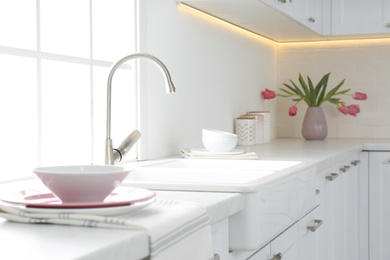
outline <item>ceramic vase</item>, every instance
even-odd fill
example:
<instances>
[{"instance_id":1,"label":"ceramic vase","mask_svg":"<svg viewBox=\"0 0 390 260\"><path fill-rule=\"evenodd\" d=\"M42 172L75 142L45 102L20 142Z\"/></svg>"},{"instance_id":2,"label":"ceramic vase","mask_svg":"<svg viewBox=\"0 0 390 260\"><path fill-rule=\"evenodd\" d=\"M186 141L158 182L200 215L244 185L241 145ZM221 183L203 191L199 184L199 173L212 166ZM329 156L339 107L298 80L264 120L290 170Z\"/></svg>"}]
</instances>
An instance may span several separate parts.
<instances>
[{"instance_id":1,"label":"ceramic vase","mask_svg":"<svg viewBox=\"0 0 390 260\"><path fill-rule=\"evenodd\" d=\"M302 130L302 134L305 140L324 140L327 136L328 131L327 128L327 124L325 116L322 108L320 107L308 107L303 121Z\"/></svg>"}]
</instances>

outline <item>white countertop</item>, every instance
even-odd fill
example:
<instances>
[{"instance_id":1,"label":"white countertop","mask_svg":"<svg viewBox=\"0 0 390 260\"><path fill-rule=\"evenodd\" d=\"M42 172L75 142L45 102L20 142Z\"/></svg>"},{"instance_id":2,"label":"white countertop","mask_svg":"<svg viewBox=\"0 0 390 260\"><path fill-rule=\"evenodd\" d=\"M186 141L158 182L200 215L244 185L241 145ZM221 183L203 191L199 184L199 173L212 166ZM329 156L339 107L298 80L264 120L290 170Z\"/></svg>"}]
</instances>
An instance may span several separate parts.
<instances>
[{"instance_id":1,"label":"white countertop","mask_svg":"<svg viewBox=\"0 0 390 260\"><path fill-rule=\"evenodd\" d=\"M149 239L147 233L143 231L138 231L115 229L89 228L70 226L13 223L0 218L0 255L5 255L11 259L15 260L24 259L50 260L54 259L59 260L86 260L90 259L97 260L116 259L137 260L145 258L149 255ZM232 193L177 192L175 191L156 191L157 198L189 201L197 203L203 206L207 209L210 219L210 223L213 224L238 212L243 208L243 205L240 194ZM35 181L26 181L21 185L15 185L0 186L3 191L6 187L11 190L20 187L27 187L32 184L36 185Z\"/></svg>"},{"instance_id":2,"label":"white countertop","mask_svg":"<svg viewBox=\"0 0 390 260\"><path fill-rule=\"evenodd\" d=\"M41 260L52 259L55 254L55 260L90 259L141 259L148 255L148 237L146 233L141 231L84 228L71 226L24 224L12 223L0 218L0 255L12 256L12 259L37 259ZM324 141L306 141L298 139L274 139L271 143L253 146L238 147L247 151L255 151L260 159L271 160L297 160L302 161L301 167L305 168L314 165L320 170L332 165L335 160L341 160L355 153L363 150L390 151L390 140L368 139L328 139ZM240 193L232 193L157 191L157 196L162 198L193 201L206 207L210 216L211 223L215 223L240 211L243 207Z\"/></svg>"}]
</instances>

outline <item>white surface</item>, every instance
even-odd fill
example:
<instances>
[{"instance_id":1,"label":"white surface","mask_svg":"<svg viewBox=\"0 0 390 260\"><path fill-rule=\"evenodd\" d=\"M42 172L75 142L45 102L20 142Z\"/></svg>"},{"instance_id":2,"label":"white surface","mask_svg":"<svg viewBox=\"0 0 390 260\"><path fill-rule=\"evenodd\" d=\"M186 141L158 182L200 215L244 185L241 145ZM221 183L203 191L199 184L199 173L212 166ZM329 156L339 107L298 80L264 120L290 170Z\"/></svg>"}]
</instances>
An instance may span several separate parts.
<instances>
[{"instance_id":1,"label":"white surface","mask_svg":"<svg viewBox=\"0 0 390 260\"><path fill-rule=\"evenodd\" d=\"M139 26L140 38L140 51L156 55L168 68L177 90L175 94L167 95L164 90L164 82L160 71L152 64L141 64L140 101L140 125L138 129L142 134L139 144L141 151L140 159L154 159L176 154L184 148L195 148L202 147L201 132L202 128L211 128L229 132L234 132L232 119L251 110L270 110L276 106L276 102L265 102L260 98L259 91L263 88L276 85L276 52L277 46L246 33L229 27L224 24L190 11L177 5L175 0L148 0L140 2ZM120 141L121 137L113 137L113 141Z\"/></svg>"},{"instance_id":2,"label":"white surface","mask_svg":"<svg viewBox=\"0 0 390 260\"><path fill-rule=\"evenodd\" d=\"M265 181L267 181L274 177L276 172L298 165L300 161L284 161L262 160L219 160L199 159L195 160L181 159L173 159L171 160L165 160L148 165L134 168L124 183L152 188L166 189L220 191L238 191L242 192L254 190ZM185 189L180 187L185 185Z\"/></svg>"},{"instance_id":3,"label":"white surface","mask_svg":"<svg viewBox=\"0 0 390 260\"><path fill-rule=\"evenodd\" d=\"M379 33L390 33L390 29L386 25L390 20L390 0L372 0L368 2L362 1L346 0L332 1L332 34L335 35L372 34Z\"/></svg>"},{"instance_id":4,"label":"white surface","mask_svg":"<svg viewBox=\"0 0 390 260\"><path fill-rule=\"evenodd\" d=\"M29 259L52 260L54 255L57 260L71 260L80 259L87 260L91 259L96 260L116 259L137 260L147 256L149 252L149 238L145 232L124 230L100 229L54 225L32 225L8 222L0 217L0 244L2 245L0 253L3 255L12 256L14 260L25 259ZM219 193L175 192L168 191L166 192L157 192L157 197L168 199L188 201L198 203L206 207L212 224L238 212L243 208L243 203L239 194L229 193ZM34 186L40 187L41 184L36 180L19 183L4 184L0 186L2 191L19 189ZM23 246L23 250L19 249Z\"/></svg>"},{"instance_id":5,"label":"white surface","mask_svg":"<svg viewBox=\"0 0 390 260\"><path fill-rule=\"evenodd\" d=\"M205 148L210 152L215 152L219 153L223 152L227 152L231 151L236 147L237 143L237 135L233 138L229 136L228 137L224 136L213 137L209 136L204 136L203 134L202 138L202 142Z\"/></svg>"},{"instance_id":6,"label":"white surface","mask_svg":"<svg viewBox=\"0 0 390 260\"><path fill-rule=\"evenodd\" d=\"M390 240L390 227L389 223L390 209L389 203L390 191L389 187L390 183L390 161L389 163L390 156L390 152L383 152L379 153L370 153L369 188L369 210L370 214L369 223L369 235L370 247L369 249L370 259L386 260L390 258L390 252L388 247Z\"/></svg>"},{"instance_id":7,"label":"white surface","mask_svg":"<svg viewBox=\"0 0 390 260\"><path fill-rule=\"evenodd\" d=\"M12 255L16 259L29 259L52 260L55 255L57 260L84 259L140 259L148 254L148 237L141 232L105 229L95 229L75 227L69 227L50 225L32 225L13 223L0 219L0 241L2 255ZM390 140L329 139L322 142L309 142L297 139L272 140L270 144L254 147L261 159L272 160L300 160L304 162L296 167L305 168L309 165L316 166L317 170L321 170L331 167L335 163L365 148L385 150L390 151ZM244 206L249 207L251 205L243 205L241 195L229 193L187 192L157 191L157 197L194 201L206 206L210 214L213 223L237 212ZM8 184L8 189L20 188L20 185ZM0 186L2 191L7 189L4 184Z\"/></svg>"},{"instance_id":8,"label":"white surface","mask_svg":"<svg viewBox=\"0 0 390 260\"><path fill-rule=\"evenodd\" d=\"M299 14L309 9L306 5L306 1L298 1L282 3L278 1L263 0L265 1L247 0L238 2L233 0L216 1L208 0L210 1L185 0L184 3L214 15L246 29L274 40L278 42L285 42L311 40L319 39L320 37L317 33L293 20L289 17L295 17L300 20L306 14ZM272 5L274 9L267 5L268 4ZM287 15L281 13L276 10L286 13ZM321 17L316 17L316 19L321 20ZM310 16L316 16L312 12ZM296 3L303 4L298 6Z\"/></svg>"},{"instance_id":9,"label":"white surface","mask_svg":"<svg viewBox=\"0 0 390 260\"><path fill-rule=\"evenodd\" d=\"M149 250L148 245L148 236L145 232L122 230L85 228L54 225L33 225L8 222L0 217L0 233L1 255L17 260L27 259L54 260L99 259L104 260L109 259L138 260L148 255Z\"/></svg>"}]
</instances>

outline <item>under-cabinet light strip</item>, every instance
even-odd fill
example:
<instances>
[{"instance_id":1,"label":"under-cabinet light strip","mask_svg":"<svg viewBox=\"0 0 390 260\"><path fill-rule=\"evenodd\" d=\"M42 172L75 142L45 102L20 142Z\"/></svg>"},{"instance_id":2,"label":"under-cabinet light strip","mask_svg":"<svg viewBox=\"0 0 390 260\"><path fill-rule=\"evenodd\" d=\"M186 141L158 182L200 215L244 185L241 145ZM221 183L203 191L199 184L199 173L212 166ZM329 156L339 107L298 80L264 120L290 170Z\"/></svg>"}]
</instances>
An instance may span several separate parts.
<instances>
[{"instance_id":1,"label":"under-cabinet light strip","mask_svg":"<svg viewBox=\"0 0 390 260\"><path fill-rule=\"evenodd\" d=\"M237 30L258 38L267 42L282 46L285 45L294 45L317 44L325 44L323 43L329 44L333 43L340 44L363 43L363 44L368 43L372 44L377 43L381 44L382 43L390 44L390 38L386 38L360 39L330 39L314 41L286 42L278 42L249 30L215 16L200 10L193 7L184 3L180 3L179 6L202 15L202 16L210 18L215 21L217 21Z\"/></svg>"},{"instance_id":2,"label":"under-cabinet light strip","mask_svg":"<svg viewBox=\"0 0 390 260\"><path fill-rule=\"evenodd\" d=\"M199 14L206 17L210 18L215 21L225 24L234 29L250 35L265 41L269 43L275 44L279 44L279 43L261 35L232 23L210 14L202 11L186 4L180 2L179 7L185 8L189 10Z\"/></svg>"}]
</instances>

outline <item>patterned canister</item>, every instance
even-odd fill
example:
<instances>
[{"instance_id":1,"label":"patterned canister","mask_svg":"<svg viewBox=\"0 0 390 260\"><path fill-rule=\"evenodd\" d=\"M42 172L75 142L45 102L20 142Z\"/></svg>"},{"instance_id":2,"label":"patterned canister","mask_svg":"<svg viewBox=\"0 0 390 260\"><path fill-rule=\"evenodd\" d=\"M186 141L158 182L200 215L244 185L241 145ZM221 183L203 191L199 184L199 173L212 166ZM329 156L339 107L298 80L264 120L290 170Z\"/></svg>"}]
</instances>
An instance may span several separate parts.
<instances>
[{"instance_id":1,"label":"patterned canister","mask_svg":"<svg viewBox=\"0 0 390 260\"><path fill-rule=\"evenodd\" d=\"M235 123L235 131L238 137L238 145L255 145L256 143L256 121L255 117L252 117L249 116L245 117L240 117L236 118Z\"/></svg>"},{"instance_id":2,"label":"patterned canister","mask_svg":"<svg viewBox=\"0 0 390 260\"><path fill-rule=\"evenodd\" d=\"M263 117L263 142L265 143L269 143L271 138L271 115L270 111L250 111L246 114L250 116L262 115Z\"/></svg>"},{"instance_id":3,"label":"patterned canister","mask_svg":"<svg viewBox=\"0 0 390 260\"><path fill-rule=\"evenodd\" d=\"M250 116L255 117L256 121L256 144L263 144L264 142L264 117L262 113L253 113L251 114L247 113L247 114L242 117L245 117Z\"/></svg>"}]
</instances>

